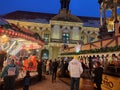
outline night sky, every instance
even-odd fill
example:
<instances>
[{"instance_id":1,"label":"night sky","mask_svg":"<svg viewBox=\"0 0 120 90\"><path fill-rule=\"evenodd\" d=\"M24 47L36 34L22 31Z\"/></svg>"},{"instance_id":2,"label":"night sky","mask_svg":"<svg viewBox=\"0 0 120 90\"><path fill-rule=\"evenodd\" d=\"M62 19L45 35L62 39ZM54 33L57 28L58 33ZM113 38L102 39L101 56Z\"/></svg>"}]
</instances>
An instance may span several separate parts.
<instances>
[{"instance_id":1,"label":"night sky","mask_svg":"<svg viewBox=\"0 0 120 90\"><path fill-rule=\"evenodd\" d=\"M15 11L19 10L24 11L38 12L49 13L57 14L59 12L60 8L60 0L0 0L0 15L2 15ZM86 16L95 17L99 17L99 7L98 0L71 0L70 5L70 7L69 5L72 14L78 16Z\"/></svg>"}]
</instances>

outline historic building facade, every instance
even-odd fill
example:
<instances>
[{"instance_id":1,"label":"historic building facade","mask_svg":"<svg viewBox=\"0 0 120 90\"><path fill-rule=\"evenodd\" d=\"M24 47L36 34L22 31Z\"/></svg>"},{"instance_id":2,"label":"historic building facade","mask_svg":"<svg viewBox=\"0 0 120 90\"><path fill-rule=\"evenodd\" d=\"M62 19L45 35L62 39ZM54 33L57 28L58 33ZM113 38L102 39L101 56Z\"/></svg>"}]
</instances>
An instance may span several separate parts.
<instances>
[{"instance_id":1,"label":"historic building facade","mask_svg":"<svg viewBox=\"0 0 120 90\"><path fill-rule=\"evenodd\" d=\"M4 17L11 23L13 23L22 28L24 28L32 30L32 31L37 33L43 38L45 42L45 46L40 50L41 52L41 57L47 59L47 58L51 59L53 58L57 58L58 56L62 51L63 45L66 44L69 46L67 47L73 47L75 46L77 42L81 42L84 44L96 41L98 40L99 26L99 18L87 17L77 17L73 15L69 14L71 13L67 14L66 15L65 10L61 10L59 14L57 15L48 14L40 13L26 12L22 11L18 11L8 14L5 16Z\"/></svg>"},{"instance_id":2,"label":"historic building facade","mask_svg":"<svg viewBox=\"0 0 120 90\"><path fill-rule=\"evenodd\" d=\"M44 38L45 43L44 47L41 49L40 50L40 57L44 59L50 59L57 58L61 52L62 52L66 45L68 46L66 47L74 47L78 41L79 42L82 44L85 44L93 42L98 40L99 28L99 18L91 17L78 16L78 17L71 14L70 11L63 8L59 12L59 14L55 15L56 14L38 13L32 12L18 11L11 13L8 14L4 16L10 23L13 23L18 26L22 28L25 28L30 30L34 32L39 34L40 35L43 40Z\"/></svg>"}]
</instances>

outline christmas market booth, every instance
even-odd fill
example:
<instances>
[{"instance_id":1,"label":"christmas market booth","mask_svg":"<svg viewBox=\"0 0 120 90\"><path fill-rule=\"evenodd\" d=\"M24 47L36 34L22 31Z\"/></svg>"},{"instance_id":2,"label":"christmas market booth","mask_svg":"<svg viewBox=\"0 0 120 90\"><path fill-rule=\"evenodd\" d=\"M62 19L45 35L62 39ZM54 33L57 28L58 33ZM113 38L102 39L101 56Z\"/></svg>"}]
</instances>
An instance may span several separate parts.
<instances>
[{"instance_id":1,"label":"christmas market booth","mask_svg":"<svg viewBox=\"0 0 120 90\"><path fill-rule=\"evenodd\" d=\"M86 73L82 76L80 77L85 78L89 78L90 80L94 77L90 76L94 73L92 71L94 71L94 63L99 61L100 62L102 67L104 68L104 72L102 78L102 90L119 90L120 82L120 44L119 46L105 47L98 49L83 50L83 47L86 47L86 45L83 45L82 48L80 48L76 50L76 48L72 48L71 51L71 53L69 47L67 51L67 49L63 51L65 52L61 53L60 57L64 57L68 58L76 56L80 58L78 59L83 62L82 63L90 69L91 68L91 75L88 74L88 72ZM87 71L86 69L85 71Z\"/></svg>"},{"instance_id":2,"label":"christmas market booth","mask_svg":"<svg viewBox=\"0 0 120 90\"><path fill-rule=\"evenodd\" d=\"M30 73L34 75L36 73L37 65L37 60L39 57L39 52L42 47L43 47L44 43L44 42L41 37L40 37L38 33L35 33L31 31L21 27L17 26L6 21L5 19L1 18L0 19L0 72L1 72L3 67L7 65L9 62L9 58L14 58L15 62L19 67L20 71L19 78L23 78L25 73L25 72L29 70L30 71L35 73L33 74L34 73Z\"/></svg>"}]
</instances>

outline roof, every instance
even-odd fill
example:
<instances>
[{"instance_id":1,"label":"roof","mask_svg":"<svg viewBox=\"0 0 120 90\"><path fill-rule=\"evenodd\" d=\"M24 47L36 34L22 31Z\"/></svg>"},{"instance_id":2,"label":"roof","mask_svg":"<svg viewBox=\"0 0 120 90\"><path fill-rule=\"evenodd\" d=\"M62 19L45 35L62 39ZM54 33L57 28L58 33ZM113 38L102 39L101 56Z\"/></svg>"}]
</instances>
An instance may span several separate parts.
<instances>
[{"instance_id":1,"label":"roof","mask_svg":"<svg viewBox=\"0 0 120 90\"><path fill-rule=\"evenodd\" d=\"M7 18L20 19L24 18L29 19L42 18L50 19L54 16L57 14L55 14L41 13L36 12L22 11L14 11L16 12L9 13L4 16L5 17ZM14 16L14 17L13 18L13 16Z\"/></svg>"},{"instance_id":2,"label":"roof","mask_svg":"<svg viewBox=\"0 0 120 90\"><path fill-rule=\"evenodd\" d=\"M35 12L21 11L14 11L16 12L9 13L5 15L3 15L3 18L10 19L24 19L22 18L27 19L36 19L41 18L49 20L53 17L57 15L57 14L43 13ZM82 18L82 21L90 19L88 20L99 20L99 17L94 17L80 16L76 16L79 17L81 20Z\"/></svg>"},{"instance_id":3,"label":"roof","mask_svg":"<svg viewBox=\"0 0 120 90\"><path fill-rule=\"evenodd\" d=\"M8 19L21 20L30 22L45 23L49 23L49 22L53 17L57 16L57 14L43 13L35 12L21 11L14 11L16 12L9 13L5 15L3 15L3 18ZM96 24L97 21L99 24L99 19L100 21L99 17L91 17L81 16L77 16L80 20L84 23L92 21L93 22L94 20ZM76 15L73 15L71 16L75 16Z\"/></svg>"},{"instance_id":4,"label":"roof","mask_svg":"<svg viewBox=\"0 0 120 90\"><path fill-rule=\"evenodd\" d=\"M49 23L49 20L54 16L55 16L55 14L47 14L47 13L28 12L28 11L15 11L16 12L8 13L9 14L3 15L3 18L6 18L7 19L23 20L26 21L27 20L27 21L31 21L31 22L34 20L35 21L35 19L37 19L36 22L39 22L42 21L43 24L45 22L45 23ZM46 21L46 22L45 21Z\"/></svg>"}]
</instances>

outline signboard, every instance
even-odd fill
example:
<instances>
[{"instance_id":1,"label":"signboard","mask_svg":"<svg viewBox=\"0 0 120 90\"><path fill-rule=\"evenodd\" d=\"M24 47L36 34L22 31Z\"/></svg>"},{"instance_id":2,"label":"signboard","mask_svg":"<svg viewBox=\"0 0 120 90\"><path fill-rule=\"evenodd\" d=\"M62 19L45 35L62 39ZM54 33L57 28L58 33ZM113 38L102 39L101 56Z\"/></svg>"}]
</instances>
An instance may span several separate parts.
<instances>
[{"instance_id":1,"label":"signboard","mask_svg":"<svg viewBox=\"0 0 120 90\"><path fill-rule=\"evenodd\" d=\"M116 77L104 74L103 76L102 85L102 90L120 90L120 77Z\"/></svg>"}]
</instances>

